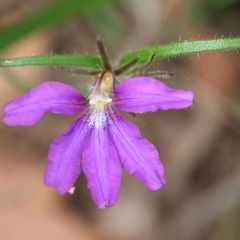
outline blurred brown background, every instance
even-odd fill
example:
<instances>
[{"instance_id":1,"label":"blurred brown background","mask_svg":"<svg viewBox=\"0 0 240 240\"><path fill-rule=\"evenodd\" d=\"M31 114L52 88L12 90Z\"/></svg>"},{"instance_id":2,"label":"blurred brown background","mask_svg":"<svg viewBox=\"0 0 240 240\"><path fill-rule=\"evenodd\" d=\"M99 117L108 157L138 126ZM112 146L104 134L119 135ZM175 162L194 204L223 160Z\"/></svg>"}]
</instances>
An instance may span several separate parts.
<instances>
[{"instance_id":1,"label":"blurred brown background","mask_svg":"<svg viewBox=\"0 0 240 240\"><path fill-rule=\"evenodd\" d=\"M44 186L42 179L49 144L59 135L67 129L74 117L46 114L40 122L30 127L10 127L0 124L0 240L63 240L68 239L75 240L128 240L132 239L143 240L209 240L240 240L240 109L239 102L240 56L237 51L207 53L182 57L157 62L150 66L152 70L174 71L174 78L162 80L172 87L194 90L195 96L195 105L185 110L150 113L133 117L126 115L128 119L138 125L143 135L151 141L158 149L165 168L167 184L157 192L150 192L138 181L124 174L119 201L112 209L99 211L94 204L87 189L83 174L78 181L74 195L61 197L55 191ZM73 53L97 55L95 43L96 34L101 34L113 62L117 62L120 57L130 51L156 44L189 39L204 39L218 37L237 36L240 32L240 1L162 0L132 0L119 2L81 18L73 20L49 30L38 31L18 42L2 54L0 58L7 58L54 53ZM47 80L58 80L83 89L92 82L91 78L70 75L59 68L49 67L17 67L9 69L0 69L0 107L10 100L23 94L25 89ZM0 2L0 30L51 2L46 0L40 2L36 0L11 0Z\"/></svg>"}]
</instances>

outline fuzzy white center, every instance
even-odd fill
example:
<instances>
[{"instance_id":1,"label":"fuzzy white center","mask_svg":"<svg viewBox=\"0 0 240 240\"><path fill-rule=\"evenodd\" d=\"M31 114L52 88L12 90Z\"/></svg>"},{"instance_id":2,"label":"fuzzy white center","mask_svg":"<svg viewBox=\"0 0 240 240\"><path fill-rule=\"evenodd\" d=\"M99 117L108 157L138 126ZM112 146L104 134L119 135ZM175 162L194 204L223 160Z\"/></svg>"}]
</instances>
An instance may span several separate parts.
<instances>
[{"instance_id":1,"label":"fuzzy white center","mask_svg":"<svg viewBox=\"0 0 240 240\"><path fill-rule=\"evenodd\" d=\"M112 101L111 95L113 87L114 79L113 74L110 72L105 72L103 76L99 79L91 91L90 95L88 97L90 108L90 113L89 124L94 127L99 128L105 125L107 117L108 117L108 113L107 109L109 105Z\"/></svg>"},{"instance_id":2,"label":"fuzzy white center","mask_svg":"<svg viewBox=\"0 0 240 240\"><path fill-rule=\"evenodd\" d=\"M92 126L96 126L94 127L99 128L102 126L106 123L107 115L107 105L112 102L112 99L108 97L101 95L96 94L98 95L93 95L89 98L89 102L91 111L90 119L89 120L89 124Z\"/></svg>"}]
</instances>

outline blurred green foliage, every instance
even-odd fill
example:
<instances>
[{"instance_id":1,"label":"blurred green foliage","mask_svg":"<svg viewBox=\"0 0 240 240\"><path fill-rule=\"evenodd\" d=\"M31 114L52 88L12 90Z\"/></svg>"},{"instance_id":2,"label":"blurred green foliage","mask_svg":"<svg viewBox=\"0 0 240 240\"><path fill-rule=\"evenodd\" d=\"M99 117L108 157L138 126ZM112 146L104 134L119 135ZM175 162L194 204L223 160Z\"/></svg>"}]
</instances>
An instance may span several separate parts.
<instances>
[{"instance_id":1,"label":"blurred green foliage","mask_svg":"<svg viewBox=\"0 0 240 240\"><path fill-rule=\"evenodd\" d=\"M213 240L223 240L240 239L240 230L239 226L240 220L240 207L239 202L237 205L221 216L216 226L215 237L214 235Z\"/></svg>"},{"instance_id":2,"label":"blurred green foliage","mask_svg":"<svg viewBox=\"0 0 240 240\"><path fill-rule=\"evenodd\" d=\"M240 1L238 0L211 0L213 1L208 1L209 5L214 9L223 10L227 8L232 6L234 4Z\"/></svg>"},{"instance_id":3,"label":"blurred green foliage","mask_svg":"<svg viewBox=\"0 0 240 240\"><path fill-rule=\"evenodd\" d=\"M113 48L119 45L124 40L124 36L128 35L127 34L127 24L119 13L114 5L105 5L105 6L90 13L89 13L87 17L89 22L95 31L95 32L100 33L104 40L105 39L106 39L107 46L109 46ZM107 41L108 39L111 41Z\"/></svg>"},{"instance_id":4,"label":"blurred green foliage","mask_svg":"<svg viewBox=\"0 0 240 240\"><path fill-rule=\"evenodd\" d=\"M240 1L238 0L207 0L201 1L203 0L196 0L198 1L194 1L191 3L190 14L191 18L196 22L202 24L210 23L211 24L218 27L225 28L229 30L229 28L233 29L237 27L236 22L239 22L240 14Z\"/></svg>"},{"instance_id":5,"label":"blurred green foliage","mask_svg":"<svg viewBox=\"0 0 240 240\"><path fill-rule=\"evenodd\" d=\"M15 42L32 32L42 28L48 28L61 23L71 18L78 17L82 16L83 14L87 14L94 10L99 8L101 5L114 1L112 0L102 0L98 1L94 0L59 0L54 2L55 3L37 11L21 20L9 27L5 29L0 32L0 52L8 47Z\"/></svg>"}]
</instances>

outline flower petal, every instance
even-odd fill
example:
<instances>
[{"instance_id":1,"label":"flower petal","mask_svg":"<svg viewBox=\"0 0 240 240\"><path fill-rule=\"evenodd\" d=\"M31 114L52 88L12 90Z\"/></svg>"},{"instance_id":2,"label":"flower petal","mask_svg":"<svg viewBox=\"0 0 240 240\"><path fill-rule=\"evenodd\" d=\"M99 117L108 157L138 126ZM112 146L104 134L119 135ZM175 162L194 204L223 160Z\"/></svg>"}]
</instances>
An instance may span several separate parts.
<instances>
[{"instance_id":1,"label":"flower petal","mask_svg":"<svg viewBox=\"0 0 240 240\"><path fill-rule=\"evenodd\" d=\"M45 171L44 181L47 186L53 187L62 195L69 191L74 184L80 173L80 167L81 161L80 156L83 146L85 140L90 128L85 116L82 116L81 118L72 123L72 124L67 132L57 138L50 146L48 156L49 161Z\"/></svg>"},{"instance_id":2,"label":"flower petal","mask_svg":"<svg viewBox=\"0 0 240 240\"><path fill-rule=\"evenodd\" d=\"M193 92L189 91L181 90L175 90L170 88L163 83L155 79L147 77L136 77L125 80L121 83L115 88L114 93L115 97L114 102L116 107L121 110L136 113L153 112L159 109L163 110L174 109L179 109L188 107L193 104Z\"/></svg>"},{"instance_id":3,"label":"flower petal","mask_svg":"<svg viewBox=\"0 0 240 240\"><path fill-rule=\"evenodd\" d=\"M78 90L68 85L62 83L56 82L46 82L37 86L24 95L8 103L4 107L4 111L3 122L8 125L13 126L17 126L19 125L26 126L34 124L39 121L43 114L47 111L54 113L65 114L69 115L78 113L83 110L85 101L85 99Z\"/></svg>"},{"instance_id":4,"label":"flower petal","mask_svg":"<svg viewBox=\"0 0 240 240\"><path fill-rule=\"evenodd\" d=\"M117 115L109 120L109 129L116 148L121 160L123 167L128 171L130 175L135 177L142 181L148 189L155 191L159 189L165 183L164 174L164 169L159 157L158 153L155 147L149 142L141 136L140 132L136 126L129 122L125 119Z\"/></svg>"},{"instance_id":5,"label":"flower petal","mask_svg":"<svg viewBox=\"0 0 240 240\"><path fill-rule=\"evenodd\" d=\"M102 209L107 207L111 207L117 202L120 188L122 172L122 168L117 155L116 151L113 146L111 139L110 140L107 126L98 128L93 127L88 137L84 146L82 165L82 168L85 174L88 181L88 187L91 191L92 197L99 209Z\"/></svg>"}]
</instances>

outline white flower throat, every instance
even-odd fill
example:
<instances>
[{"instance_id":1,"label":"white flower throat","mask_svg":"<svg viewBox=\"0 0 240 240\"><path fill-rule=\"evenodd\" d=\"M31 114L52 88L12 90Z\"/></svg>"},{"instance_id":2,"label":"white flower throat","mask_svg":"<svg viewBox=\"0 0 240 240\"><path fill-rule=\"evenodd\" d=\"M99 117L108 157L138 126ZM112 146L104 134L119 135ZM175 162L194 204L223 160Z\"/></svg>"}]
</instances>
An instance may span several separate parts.
<instances>
[{"instance_id":1,"label":"white flower throat","mask_svg":"<svg viewBox=\"0 0 240 240\"><path fill-rule=\"evenodd\" d=\"M89 121L90 125L99 128L105 124L107 116L106 110L108 106L112 101L111 95L112 93L114 82L114 77L112 73L110 72L105 72L97 81L91 92L88 97L90 108L91 113Z\"/></svg>"}]
</instances>

